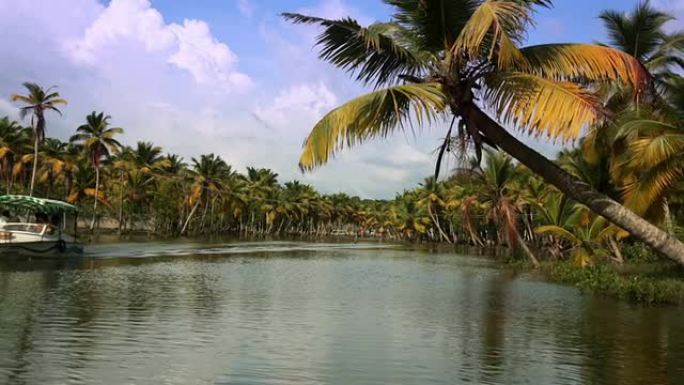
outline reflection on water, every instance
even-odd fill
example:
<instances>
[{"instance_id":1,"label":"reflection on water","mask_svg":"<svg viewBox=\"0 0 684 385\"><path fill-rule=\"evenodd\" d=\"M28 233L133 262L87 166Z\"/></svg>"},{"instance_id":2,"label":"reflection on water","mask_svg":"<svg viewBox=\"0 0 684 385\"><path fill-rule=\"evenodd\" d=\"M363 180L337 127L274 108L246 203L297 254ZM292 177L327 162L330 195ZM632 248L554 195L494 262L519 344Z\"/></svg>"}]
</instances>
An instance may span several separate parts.
<instances>
[{"instance_id":1,"label":"reflection on water","mask_svg":"<svg viewBox=\"0 0 684 385\"><path fill-rule=\"evenodd\" d=\"M74 260L0 260L0 384L372 384L646 384L684 384L684 311L675 307L646 307L581 295L576 290L513 276L482 259L375 245L314 244L290 242L203 244L135 243L91 246L90 258Z\"/></svg>"}]
</instances>

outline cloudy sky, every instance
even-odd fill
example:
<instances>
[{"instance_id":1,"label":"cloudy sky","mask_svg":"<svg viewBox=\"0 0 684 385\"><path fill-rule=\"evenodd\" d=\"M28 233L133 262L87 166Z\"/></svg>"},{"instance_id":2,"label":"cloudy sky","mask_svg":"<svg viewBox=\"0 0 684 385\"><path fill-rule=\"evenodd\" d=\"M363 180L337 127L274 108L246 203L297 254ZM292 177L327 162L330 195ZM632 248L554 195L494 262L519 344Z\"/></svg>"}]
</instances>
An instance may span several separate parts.
<instances>
[{"instance_id":1,"label":"cloudy sky","mask_svg":"<svg viewBox=\"0 0 684 385\"><path fill-rule=\"evenodd\" d=\"M391 197L396 192L413 186L432 171L434 160L432 152L445 128L437 126L417 133L401 133L388 140L367 144L342 154L328 165L303 176L296 166L302 142L314 122L331 108L363 91L343 73L318 60L312 46L317 31L313 27L289 25L277 16L282 11L295 11L333 18L351 15L364 23L387 19L390 10L377 0L0 0L0 114L16 117L17 109L9 101L10 94L22 91L21 82L34 81L46 86L58 85L60 93L71 102L64 110L64 117L49 116L48 135L66 139L90 111L104 111L112 116L112 123L125 128L124 142L132 144L139 140L151 141L188 159L201 153L216 152L240 171L248 166L269 167L279 173L281 181L300 179L326 192L342 191L367 197ZM556 0L555 9L540 11L536 28L529 35L529 43L558 42L591 42L605 39L596 15L604 8L625 9L633 6L633 0ZM656 4L684 18L684 0L653 0ZM556 149L551 143L534 143L541 151L552 155Z\"/></svg>"}]
</instances>

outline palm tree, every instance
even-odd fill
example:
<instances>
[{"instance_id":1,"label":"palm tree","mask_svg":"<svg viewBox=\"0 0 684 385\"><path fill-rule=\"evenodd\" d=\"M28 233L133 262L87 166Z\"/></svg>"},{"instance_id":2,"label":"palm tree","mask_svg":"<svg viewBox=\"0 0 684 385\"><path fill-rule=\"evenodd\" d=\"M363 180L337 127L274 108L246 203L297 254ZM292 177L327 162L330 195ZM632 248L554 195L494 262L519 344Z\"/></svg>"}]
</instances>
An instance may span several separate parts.
<instances>
[{"instance_id":1,"label":"palm tree","mask_svg":"<svg viewBox=\"0 0 684 385\"><path fill-rule=\"evenodd\" d=\"M519 232L520 212L520 201L517 196L515 181L516 176L521 174L516 173L515 166L511 157L505 154L488 151L485 160L485 166L479 175L481 187L477 194L478 200L485 208L485 217L496 225L498 243L505 239L509 246L519 247L523 250L535 267L539 266L538 260L528 247Z\"/></svg>"},{"instance_id":2,"label":"palm tree","mask_svg":"<svg viewBox=\"0 0 684 385\"><path fill-rule=\"evenodd\" d=\"M37 178L42 182L47 182L47 186L46 197L50 199L52 190L57 178L63 175L68 167L68 154L67 149L69 144L54 138L47 138L45 141L39 154L44 163L40 176Z\"/></svg>"},{"instance_id":3,"label":"palm tree","mask_svg":"<svg viewBox=\"0 0 684 385\"><path fill-rule=\"evenodd\" d=\"M444 198L444 186L437 181L434 177L428 177L420 186L418 203L426 208L428 214L442 239L448 243L452 243L452 241L442 228L439 219L439 210L446 205Z\"/></svg>"},{"instance_id":4,"label":"palm tree","mask_svg":"<svg viewBox=\"0 0 684 385\"><path fill-rule=\"evenodd\" d=\"M581 266L585 266L591 264L596 257L609 257L610 253L608 252L607 247L613 238L620 233L619 229L607 223L603 217L588 215L585 210L584 215L578 215L572 218L575 220L568 224L572 227L564 227L557 225L545 225L537 227L534 231L538 234L550 235L563 240L571 245L569 251L571 257L575 263Z\"/></svg>"},{"instance_id":5,"label":"palm tree","mask_svg":"<svg viewBox=\"0 0 684 385\"><path fill-rule=\"evenodd\" d=\"M625 13L609 10L603 12L600 16L609 35L611 46L634 55L650 73L654 79L655 91L645 100L640 100L633 89L621 87L615 88L607 93L606 105L619 114L617 120L591 129L584 142L583 149L590 162L606 175L619 194L612 194L621 198L626 206L638 214L658 223L669 218L668 195L676 179L684 170L677 158L681 153L681 130L676 129L684 120L681 101L683 80L677 72L684 69L684 33L667 33L664 27L673 17L652 7L649 2L639 2L631 12Z\"/></svg>"},{"instance_id":6,"label":"palm tree","mask_svg":"<svg viewBox=\"0 0 684 385\"><path fill-rule=\"evenodd\" d=\"M637 59L619 50L603 46L583 44L551 44L518 48L532 17L534 6L551 6L551 0L462 0L446 2L441 0L385 0L395 11L391 21L363 27L351 18L334 20L289 13L283 15L294 23L318 24L324 28L317 41L322 59L354 74L357 80L374 86L376 90L348 102L328 113L314 127L305 142L299 167L308 170L325 163L339 150L378 137L384 137L412 122L419 124L455 120L462 141L467 139L479 159L483 143L499 148L509 154L563 192L615 223L660 252L684 265L684 244L615 201L591 188L524 144L505 129L503 125L513 126L531 133L563 140L576 139L583 127L599 125L608 116L600 99L589 88L616 81L627 83L640 94L648 90L649 74Z\"/></svg>"},{"instance_id":7,"label":"palm tree","mask_svg":"<svg viewBox=\"0 0 684 385\"><path fill-rule=\"evenodd\" d=\"M0 158L2 174L5 178L6 188L6 192L9 194L12 188L13 178L13 170L16 161L20 159L25 150L30 144L30 140L31 130L22 128L17 122L11 120L7 117L3 117L0 121Z\"/></svg>"},{"instance_id":8,"label":"palm tree","mask_svg":"<svg viewBox=\"0 0 684 385\"><path fill-rule=\"evenodd\" d=\"M79 144L88 152L89 160L95 171L95 197L93 207L93 218L89 229L93 231L96 223L97 215L97 209L100 193L99 189L100 185L100 168L103 157L109 157L112 151L121 147L121 144L113 136L123 133L123 129L118 127L109 127L109 121L110 117L102 112L98 113L94 111L86 117L86 123L77 128L77 133L71 137L70 142Z\"/></svg>"},{"instance_id":9,"label":"palm tree","mask_svg":"<svg viewBox=\"0 0 684 385\"><path fill-rule=\"evenodd\" d=\"M672 16L656 9L647 1L639 1L635 7L628 13L611 10L603 11L599 16L608 32L610 45L634 56L646 67L653 77L657 88L665 93L677 87L672 80L681 77L673 71L684 69L684 32L669 33L665 31L665 24L676 19Z\"/></svg>"},{"instance_id":10,"label":"palm tree","mask_svg":"<svg viewBox=\"0 0 684 385\"><path fill-rule=\"evenodd\" d=\"M20 115L22 119L31 114L31 125L33 130L34 142L34 146L33 167L29 192L32 197L33 194L38 162L38 158L39 146L45 137L46 122L45 119L45 111L52 110L62 115L61 111L55 106L59 105L63 105L67 104L66 100L60 98L59 92L53 91L55 87L51 87L45 90L40 86L34 83L27 82L22 84L28 91L27 95L14 94L10 97L13 102L20 102L24 104L20 109Z\"/></svg>"},{"instance_id":11,"label":"palm tree","mask_svg":"<svg viewBox=\"0 0 684 385\"><path fill-rule=\"evenodd\" d=\"M191 189L191 194L188 198L188 203L194 204L181 230L181 234L185 234L192 217L202 201L205 200L207 209L213 193L218 193L222 188L225 180L233 177L234 173L222 158L213 154L207 155L201 155L199 160L192 157L192 168L191 173L193 177L193 183Z\"/></svg>"},{"instance_id":12,"label":"palm tree","mask_svg":"<svg viewBox=\"0 0 684 385\"><path fill-rule=\"evenodd\" d=\"M136 167L146 173L161 171L165 167L169 166L169 159L163 155L163 151L161 147L155 145L150 142L145 142L139 141L134 149L131 150L131 154L132 160Z\"/></svg>"}]
</instances>

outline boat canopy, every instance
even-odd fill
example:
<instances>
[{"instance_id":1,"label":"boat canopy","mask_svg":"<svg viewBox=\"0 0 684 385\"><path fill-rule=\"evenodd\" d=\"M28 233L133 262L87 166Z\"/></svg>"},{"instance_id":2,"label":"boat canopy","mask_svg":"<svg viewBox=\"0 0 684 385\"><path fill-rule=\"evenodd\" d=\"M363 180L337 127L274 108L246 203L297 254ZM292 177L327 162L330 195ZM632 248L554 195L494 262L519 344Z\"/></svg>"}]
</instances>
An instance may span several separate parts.
<instances>
[{"instance_id":1,"label":"boat canopy","mask_svg":"<svg viewBox=\"0 0 684 385\"><path fill-rule=\"evenodd\" d=\"M71 213L75 214L79 211L76 206L57 200L45 199L21 195L2 195L0 198L0 206L24 209L28 209L34 212L43 212L47 214Z\"/></svg>"}]
</instances>

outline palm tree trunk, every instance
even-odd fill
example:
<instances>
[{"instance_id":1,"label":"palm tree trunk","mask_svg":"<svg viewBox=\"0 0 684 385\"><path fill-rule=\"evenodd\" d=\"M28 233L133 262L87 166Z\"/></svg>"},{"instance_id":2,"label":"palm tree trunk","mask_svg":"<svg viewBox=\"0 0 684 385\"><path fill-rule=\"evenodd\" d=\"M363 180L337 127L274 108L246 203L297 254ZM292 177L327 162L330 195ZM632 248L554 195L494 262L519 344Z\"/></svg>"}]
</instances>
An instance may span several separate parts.
<instances>
[{"instance_id":1,"label":"palm tree trunk","mask_svg":"<svg viewBox=\"0 0 684 385\"><path fill-rule=\"evenodd\" d=\"M123 231L123 215L124 193L124 172L125 171L121 170L120 183L121 184L120 189L120 196L119 203L120 203L118 219L118 231L119 235L121 235Z\"/></svg>"},{"instance_id":2,"label":"palm tree trunk","mask_svg":"<svg viewBox=\"0 0 684 385\"><path fill-rule=\"evenodd\" d=\"M472 103L464 109L464 116L473 124L491 141L540 176L573 199L585 205L595 213L604 217L625 230L657 251L680 264L684 265L684 244L656 226L650 223L622 205L603 194L594 191L589 185L570 175L555 164L514 137L505 129Z\"/></svg>"},{"instance_id":3,"label":"palm tree trunk","mask_svg":"<svg viewBox=\"0 0 684 385\"><path fill-rule=\"evenodd\" d=\"M98 165L96 166L95 167L96 177L95 194L93 210L93 215L90 227L90 231L92 232L94 230L97 218L97 210L99 194L100 169L99 165Z\"/></svg>"},{"instance_id":4,"label":"palm tree trunk","mask_svg":"<svg viewBox=\"0 0 684 385\"><path fill-rule=\"evenodd\" d=\"M427 209L428 209L428 213L435 225L438 230L440 237L444 239L447 243L452 244L451 240L449 238L442 229L439 222L438 217L434 214L433 213L431 208L432 206L432 202L428 202Z\"/></svg>"},{"instance_id":5,"label":"palm tree trunk","mask_svg":"<svg viewBox=\"0 0 684 385\"><path fill-rule=\"evenodd\" d=\"M540 264L538 260L531 250L530 249L523 238L517 230L513 229L514 232L517 239L516 239L519 247L523 250L530 260L535 268L539 268Z\"/></svg>"},{"instance_id":6,"label":"palm tree trunk","mask_svg":"<svg viewBox=\"0 0 684 385\"><path fill-rule=\"evenodd\" d=\"M199 205L201 200L199 198L188 215L188 216L181 230L181 235L184 235L191 220L195 212Z\"/></svg>"},{"instance_id":7,"label":"palm tree trunk","mask_svg":"<svg viewBox=\"0 0 684 385\"><path fill-rule=\"evenodd\" d=\"M37 172L38 159L39 147L39 139L38 135L35 136L34 145L34 155L33 160L32 175L30 184L30 188L29 195L33 196L35 180Z\"/></svg>"}]
</instances>

